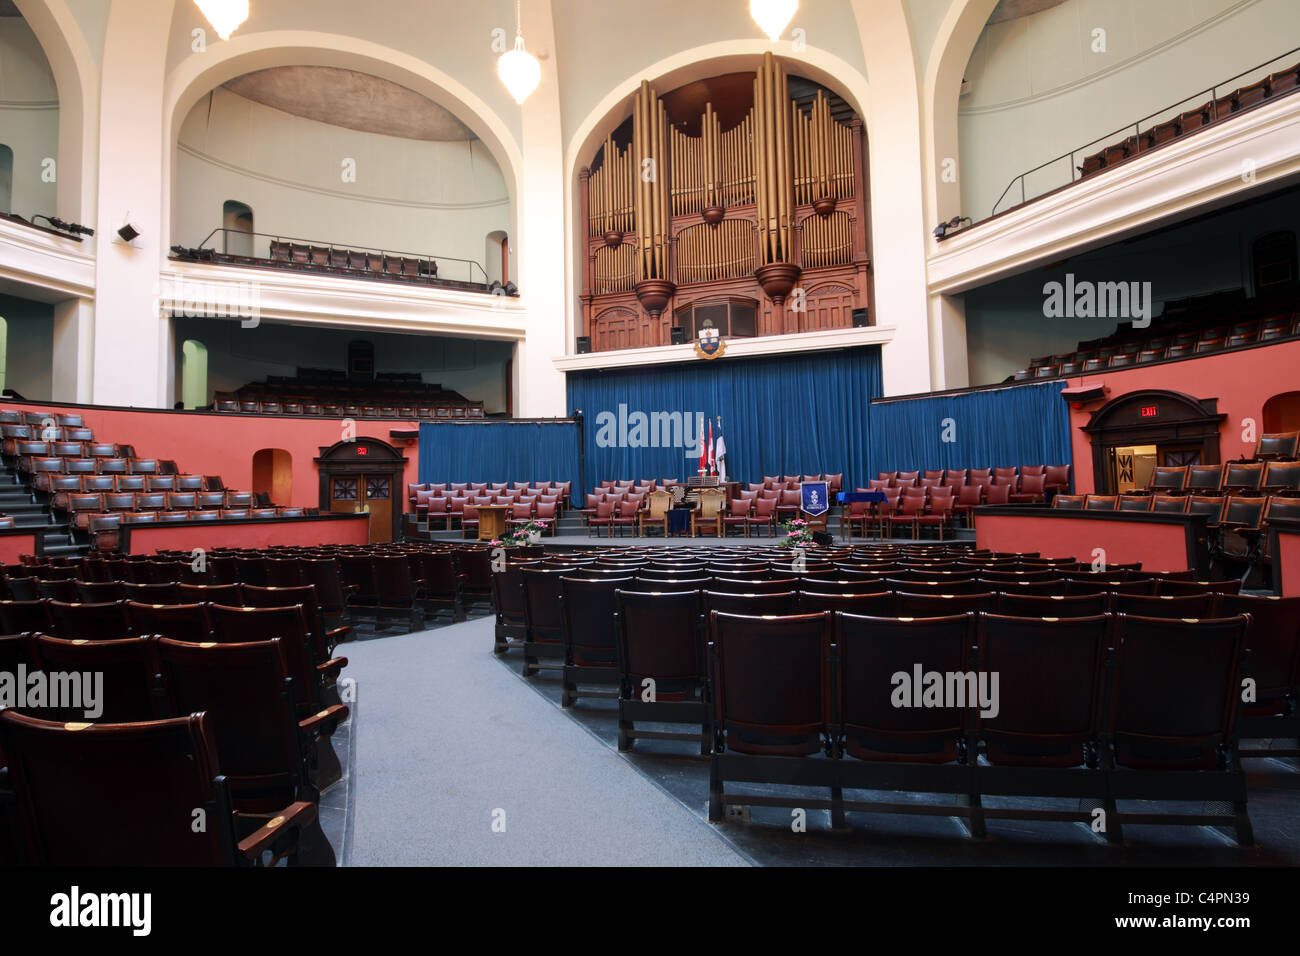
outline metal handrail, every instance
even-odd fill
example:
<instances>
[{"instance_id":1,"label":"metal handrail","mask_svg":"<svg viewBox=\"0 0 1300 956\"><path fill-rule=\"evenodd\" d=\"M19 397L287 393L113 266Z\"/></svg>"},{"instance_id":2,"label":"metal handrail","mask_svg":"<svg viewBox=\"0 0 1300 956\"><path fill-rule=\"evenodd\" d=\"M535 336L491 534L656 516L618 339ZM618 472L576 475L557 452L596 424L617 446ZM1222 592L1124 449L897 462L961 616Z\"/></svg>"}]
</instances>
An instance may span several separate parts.
<instances>
[{"instance_id":1,"label":"metal handrail","mask_svg":"<svg viewBox=\"0 0 1300 956\"><path fill-rule=\"evenodd\" d=\"M197 248L204 249L217 233L223 233L222 254L229 255L229 234L269 239L273 243L277 242L333 251L354 252L438 263L446 262L463 264L469 267L469 282L481 281L474 278L475 270L482 276L481 283L486 285L489 281L485 268L479 261L448 256L406 252L354 244L337 244L330 242L234 229L226 227L217 227L206 236ZM447 278L439 268L439 278ZM270 258L260 256L252 258Z\"/></svg>"},{"instance_id":2,"label":"metal handrail","mask_svg":"<svg viewBox=\"0 0 1300 956\"><path fill-rule=\"evenodd\" d=\"M1080 147L1052 159L1020 174L1012 179L993 207L990 216L997 215L1002 202L1018 181L1021 188L1020 201L1007 207L1009 209L1027 202L1024 178L1068 158L1071 184L1082 177L1074 161L1076 154L1085 153L1092 147L1101 142L1112 143L1131 131L1134 137L1140 135L1142 124L1158 117L1168 117L1170 111L1206 95L1210 96L1209 105L1213 113L1212 122L1219 120L1219 98L1217 90L1279 61L1300 53L1300 47L1296 47L1237 74L1209 88L1185 97L1165 108L1149 114L1115 131L1096 138Z\"/></svg>"}]
</instances>

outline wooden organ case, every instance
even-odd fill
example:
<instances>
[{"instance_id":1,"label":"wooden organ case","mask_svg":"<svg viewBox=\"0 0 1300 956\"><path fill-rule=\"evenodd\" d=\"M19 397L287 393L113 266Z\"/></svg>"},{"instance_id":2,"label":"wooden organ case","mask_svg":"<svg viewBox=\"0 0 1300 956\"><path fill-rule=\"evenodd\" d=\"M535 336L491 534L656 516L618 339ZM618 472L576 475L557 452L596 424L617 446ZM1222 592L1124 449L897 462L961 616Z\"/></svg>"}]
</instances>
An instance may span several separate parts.
<instances>
[{"instance_id":1,"label":"wooden organ case","mask_svg":"<svg viewBox=\"0 0 1300 956\"><path fill-rule=\"evenodd\" d=\"M768 52L753 80L747 112L732 105L727 129L710 100L689 116L678 115L690 97L661 96L644 80L634 97L632 117L609 136L580 176L581 221L586 224L582 286L583 330L595 351L668 345L672 326L682 325L688 344L705 324L719 328L725 337L760 336L852 327L854 309L868 309L871 296L863 125L842 99L806 80L789 80L780 62Z\"/></svg>"}]
</instances>

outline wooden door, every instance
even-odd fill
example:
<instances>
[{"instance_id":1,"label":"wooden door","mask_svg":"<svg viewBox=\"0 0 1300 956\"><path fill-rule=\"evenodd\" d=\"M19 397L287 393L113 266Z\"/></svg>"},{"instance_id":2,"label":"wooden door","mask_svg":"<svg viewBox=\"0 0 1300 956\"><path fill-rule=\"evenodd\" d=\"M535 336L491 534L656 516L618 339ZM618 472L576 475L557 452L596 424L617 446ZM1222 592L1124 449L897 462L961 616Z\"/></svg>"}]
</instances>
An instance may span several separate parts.
<instances>
[{"instance_id":1,"label":"wooden door","mask_svg":"<svg viewBox=\"0 0 1300 956\"><path fill-rule=\"evenodd\" d=\"M355 513L367 512L369 516L369 539L371 543L392 542L392 478L388 475L340 475L332 477L330 483L330 512Z\"/></svg>"}]
</instances>

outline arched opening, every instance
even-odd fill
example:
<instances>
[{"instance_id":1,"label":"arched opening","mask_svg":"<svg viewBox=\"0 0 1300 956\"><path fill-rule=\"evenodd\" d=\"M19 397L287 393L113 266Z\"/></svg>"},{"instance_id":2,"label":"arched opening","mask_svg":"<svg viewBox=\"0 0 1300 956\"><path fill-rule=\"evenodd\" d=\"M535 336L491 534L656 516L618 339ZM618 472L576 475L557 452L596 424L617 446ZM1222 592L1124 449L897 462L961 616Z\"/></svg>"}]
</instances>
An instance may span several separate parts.
<instances>
[{"instance_id":1,"label":"arched opening","mask_svg":"<svg viewBox=\"0 0 1300 956\"><path fill-rule=\"evenodd\" d=\"M182 401L184 409L193 409L200 408L208 404L208 348L199 340L189 339L182 344Z\"/></svg>"},{"instance_id":2,"label":"arched opening","mask_svg":"<svg viewBox=\"0 0 1300 956\"><path fill-rule=\"evenodd\" d=\"M8 145L0 144L0 213L8 214L12 212L13 160L13 151Z\"/></svg>"},{"instance_id":3,"label":"arched opening","mask_svg":"<svg viewBox=\"0 0 1300 956\"><path fill-rule=\"evenodd\" d=\"M1300 391L1291 391L1273 396L1266 401L1263 408L1263 433L1272 433L1300 431Z\"/></svg>"},{"instance_id":4,"label":"arched opening","mask_svg":"<svg viewBox=\"0 0 1300 956\"><path fill-rule=\"evenodd\" d=\"M509 253L509 242L507 232L500 230L496 230L486 234L484 260L489 284L498 281L505 283L510 281Z\"/></svg>"},{"instance_id":5,"label":"arched opening","mask_svg":"<svg viewBox=\"0 0 1300 956\"><path fill-rule=\"evenodd\" d=\"M589 338L591 351L668 345L678 333L674 316L688 307L734 296L756 302L751 329L730 334L765 336L808 331L806 286L833 280L848 292L848 308L822 309L818 315L833 328L851 328L855 311L869 316L872 282L868 262L869 217L866 190L867 146L862 115L846 83L799 59L765 53L759 57L720 57L645 78L630 99L625 97L592 126L576 158L582 165L574 192L582 314L574 333ZM645 160L666 173L647 179L639 174ZM634 155L634 141L653 143L650 156Z\"/></svg>"},{"instance_id":6,"label":"arched opening","mask_svg":"<svg viewBox=\"0 0 1300 956\"><path fill-rule=\"evenodd\" d=\"M254 256L254 221L252 208L247 204L233 200L226 200L223 204L223 234L224 238L223 249L229 255Z\"/></svg>"},{"instance_id":7,"label":"arched opening","mask_svg":"<svg viewBox=\"0 0 1300 956\"><path fill-rule=\"evenodd\" d=\"M286 506L290 504L292 492L292 456L287 450L276 448L259 449L253 456L252 481L252 492L267 495L271 505Z\"/></svg>"}]
</instances>

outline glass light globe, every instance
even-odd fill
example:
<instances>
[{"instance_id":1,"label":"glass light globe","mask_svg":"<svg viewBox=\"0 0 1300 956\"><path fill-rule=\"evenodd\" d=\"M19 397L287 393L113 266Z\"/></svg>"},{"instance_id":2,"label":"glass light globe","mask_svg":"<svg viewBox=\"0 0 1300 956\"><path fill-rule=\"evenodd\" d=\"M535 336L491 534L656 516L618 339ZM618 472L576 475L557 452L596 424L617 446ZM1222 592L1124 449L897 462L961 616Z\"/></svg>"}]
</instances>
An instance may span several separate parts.
<instances>
[{"instance_id":1,"label":"glass light globe","mask_svg":"<svg viewBox=\"0 0 1300 956\"><path fill-rule=\"evenodd\" d=\"M539 85L541 68L538 60L525 49L522 35L517 35L513 49L506 52L498 59L498 75L518 104L522 104Z\"/></svg>"},{"instance_id":2,"label":"glass light globe","mask_svg":"<svg viewBox=\"0 0 1300 956\"><path fill-rule=\"evenodd\" d=\"M750 0L750 14L773 43L777 42L792 18L798 7L798 0Z\"/></svg>"},{"instance_id":3,"label":"glass light globe","mask_svg":"<svg viewBox=\"0 0 1300 956\"><path fill-rule=\"evenodd\" d=\"M228 40L233 32L247 20L250 11L249 0L195 0L197 5L222 40Z\"/></svg>"}]
</instances>

